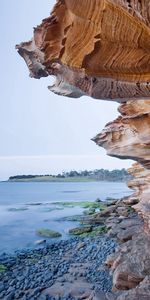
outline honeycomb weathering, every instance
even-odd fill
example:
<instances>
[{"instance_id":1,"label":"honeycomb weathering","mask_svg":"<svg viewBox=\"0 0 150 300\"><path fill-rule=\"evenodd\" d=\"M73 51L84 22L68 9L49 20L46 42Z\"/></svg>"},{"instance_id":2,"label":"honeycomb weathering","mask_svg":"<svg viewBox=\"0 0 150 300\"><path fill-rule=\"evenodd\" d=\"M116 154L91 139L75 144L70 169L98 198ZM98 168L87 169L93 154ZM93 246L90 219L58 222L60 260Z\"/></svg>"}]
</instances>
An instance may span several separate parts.
<instances>
[{"instance_id":1,"label":"honeycomb weathering","mask_svg":"<svg viewBox=\"0 0 150 300\"><path fill-rule=\"evenodd\" d=\"M29 41L16 46L20 55L24 58L29 68L31 77L38 78L43 76L56 75L56 83L48 89L58 94L73 97L79 97L83 95L88 95L95 98L102 99L115 100L123 102L119 108L121 115L118 119L106 125L105 129L93 139L99 145L104 147L109 155L125 159L129 158L138 162L142 165L139 169L138 175L141 181L141 174L145 174L143 178L149 177L150 161L150 53L150 0L85 0L58 0L52 12L48 18L43 20L41 25L37 26L34 30L33 40ZM147 227L149 228L150 221L146 216ZM141 211L145 210L145 206L141 204ZM137 182L137 171L135 177L135 182ZM148 189L148 183L143 187ZM146 168L146 173L144 173L143 168ZM140 203L137 210L140 210Z\"/></svg>"},{"instance_id":2,"label":"honeycomb weathering","mask_svg":"<svg viewBox=\"0 0 150 300\"><path fill-rule=\"evenodd\" d=\"M41 25L34 29L34 35L32 41L18 45L17 49L28 65L32 77L39 78L43 76L56 75L56 82L54 86L50 88L53 92L67 96L78 97L85 94L97 99L118 99L118 101L131 98L136 99L150 97L150 30L149 26L150 18L150 5L148 0L143 1L87 0L82 1L78 0L58 0L50 16L43 21Z\"/></svg>"},{"instance_id":3,"label":"honeycomb weathering","mask_svg":"<svg viewBox=\"0 0 150 300\"><path fill-rule=\"evenodd\" d=\"M150 245L149 235L150 229L150 166L150 0L58 0L52 12L48 18L43 20L41 25L35 28L32 40L16 46L20 55L24 58L29 68L31 77L38 78L51 75L56 76L56 83L48 89L57 94L72 97L79 97L83 95L87 95L93 98L112 100L121 102L119 109L120 115L117 119L107 124L104 130L93 139L98 145L104 147L109 155L124 159L129 158L138 162L128 171L135 177L128 185L136 191L130 202L138 198L138 203L133 207L144 220L144 242L141 252L142 258L147 257L147 250L145 245ZM131 275L134 283L136 277L132 269L130 274L125 270L126 262L123 269L114 275L115 286L124 280L125 286L132 287L127 285ZM127 299L149 299L150 291L147 298L137 298L138 292L142 290L140 286L135 292L136 296L131 298L127 293L127 298L116 298L120 300ZM150 278L150 273L142 273L142 278L146 278L143 284L147 283L147 274ZM131 243L131 248L136 250L137 240L135 239L133 244ZM142 266L146 265L149 258L146 258ZM136 251L131 258L136 260Z\"/></svg>"}]
</instances>

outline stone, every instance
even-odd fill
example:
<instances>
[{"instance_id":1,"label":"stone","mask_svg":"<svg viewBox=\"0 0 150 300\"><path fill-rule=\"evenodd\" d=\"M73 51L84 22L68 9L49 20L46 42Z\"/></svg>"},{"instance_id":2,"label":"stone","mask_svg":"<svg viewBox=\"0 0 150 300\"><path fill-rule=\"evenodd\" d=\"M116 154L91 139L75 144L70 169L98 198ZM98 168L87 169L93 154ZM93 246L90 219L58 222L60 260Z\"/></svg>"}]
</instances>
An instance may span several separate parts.
<instances>
[{"instance_id":1,"label":"stone","mask_svg":"<svg viewBox=\"0 0 150 300\"><path fill-rule=\"evenodd\" d=\"M98 293L93 293L93 295L91 295L89 299L92 300L107 300L106 295L104 292L96 292Z\"/></svg>"},{"instance_id":2,"label":"stone","mask_svg":"<svg viewBox=\"0 0 150 300\"><path fill-rule=\"evenodd\" d=\"M140 228L141 225L143 225L142 219L137 216L136 218L131 217L129 218L124 219L120 222L119 226L121 227L119 228L126 229L128 228L129 230L131 226L131 228L134 226L136 226Z\"/></svg>"},{"instance_id":3,"label":"stone","mask_svg":"<svg viewBox=\"0 0 150 300\"><path fill-rule=\"evenodd\" d=\"M95 200L95 201L99 203L104 202L98 198Z\"/></svg>"},{"instance_id":4,"label":"stone","mask_svg":"<svg viewBox=\"0 0 150 300\"><path fill-rule=\"evenodd\" d=\"M56 83L49 89L56 93L71 97L79 97L86 94L94 98L103 99L111 99L123 102L119 108L120 116L114 121L107 124L104 130L93 139L98 145L104 147L109 155L125 159L134 159L143 165L134 165L131 174L137 178L131 181L130 187L137 189L140 187L140 192L135 194L139 199L142 191L141 186L145 189L148 185L149 181L149 173L148 169L150 165L149 149L150 125L149 127L150 97L150 81L149 64L150 56L149 52L150 38L150 30L149 5L147 0L137 5L138 0L132 1L129 6L129 1L125 0L98 0L96 3L90 0L85 1L81 3L79 0L58 0L50 16L46 19L44 19L41 25L34 29L34 35L31 41L16 46L20 55L24 58L29 68L31 76L37 78L53 75L56 76ZM143 215L146 223L146 227L149 228L149 208L147 195L144 195L136 206L136 210ZM117 26L118 15L121 21L122 26ZM79 36L78 43L74 44L74 40L77 35ZM80 35L82 31L82 41L84 48L80 45L81 42ZM134 29L130 35L127 33L130 28ZM84 36L88 32L89 38L84 40ZM122 56L125 58L122 66ZM102 17L105 10L105 18ZM99 15L95 13L98 9ZM93 28L93 17L95 21ZM111 20L110 24L107 20ZM125 43L126 47L122 47Z\"/></svg>"},{"instance_id":5,"label":"stone","mask_svg":"<svg viewBox=\"0 0 150 300\"><path fill-rule=\"evenodd\" d=\"M50 238L54 238L61 237L61 233L58 232L50 229L45 228L41 228L43 229L40 229L36 231L37 235L44 237Z\"/></svg>"},{"instance_id":6,"label":"stone","mask_svg":"<svg viewBox=\"0 0 150 300\"><path fill-rule=\"evenodd\" d=\"M45 295L40 295L38 298L38 300L47 300L49 298Z\"/></svg>"},{"instance_id":7,"label":"stone","mask_svg":"<svg viewBox=\"0 0 150 300\"><path fill-rule=\"evenodd\" d=\"M5 300L13 300L14 298L14 294L16 293L12 292L8 294L5 298Z\"/></svg>"},{"instance_id":8,"label":"stone","mask_svg":"<svg viewBox=\"0 0 150 300\"><path fill-rule=\"evenodd\" d=\"M133 300L149 300L150 298L150 277L148 276L146 276L144 280L139 284L139 286L134 289L132 289L128 291L122 293L118 296L116 300L130 300L128 299Z\"/></svg>"},{"instance_id":9,"label":"stone","mask_svg":"<svg viewBox=\"0 0 150 300\"><path fill-rule=\"evenodd\" d=\"M116 261L118 258L118 253L116 253L118 252L114 253L108 256L105 263L110 269L113 265L115 261L116 263Z\"/></svg>"},{"instance_id":10,"label":"stone","mask_svg":"<svg viewBox=\"0 0 150 300\"><path fill-rule=\"evenodd\" d=\"M121 216L127 217L128 215L128 207L120 206L118 207L117 207L116 211L120 217Z\"/></svg>"},{"instance_id":11,"label":"stone","mask_svg":"<svg viewBox=\"0 0 150 300\"><path fill-rule=\"evenodd\" d=\"M125 242L132 239L132 237L140 233L141 232L139 228L139 226L132 226L128 228L123 230L120 230L118 234L117 233L117 237L120 241Z\"/></svg>"},{"instance_id":12,"label":"stone","mask_svg":"<svg viewBox=\"0 0 150 300\"><path fill-rule=\"evenodd\" d=\"M137 197L131 197L133 196L126 198L128 199L123 199L123 203L127 205L134 205L138 203L139 203L139 198Z\"/></svg>"},{"instance_id":13,"label":"stone","mask_svg":"<svg viewBox=\"0 0 150 300\"><path fill-rule=\"evenodd\" d=\"M150 238L144 233L142 233L138 235L131 241L129 241L122 245L124 245L125 246L120 246L115 254L114 258L114 262L112 259L112 269L114 269L113 280L113 282L114 288L119 289L127 289L134 288L148 275L150 275L150 254L149 250L150 244ZM118 256L117 254L118 251Z\"/></svg>"},{"instance_id":14,"label":"stone","mask_svg":"<svg viewBox=\"0 0 150 300\"><path fill-rule=\"evenodd\" d=\"M48 89L54 93L71 97L79 97L83 95L88 95L94 98L101 99L114 99L122 102L130 98L135 99L146 98L150 97L149 72L149 61L150 57L149 50L149 24L150 20L149 15L149 3L145 0L143 5L137 5L138 0L130 5L127 0L102 0L95 1L89 0L85 1L75 0L57 0L56 4L50 16L43 20L42 24L35 28L33 39L29 42L21 44L16 46L20 55L24 58L29 68L31 77L38 78L45 77L51 75L56 76L56 83ZM120 27L117 23L118 18L122 22ZM74 42L78 35L77 43ZM80 47L82 42L85 47ZM122 65L122 56L124 60Z\"/></svg>"},{"instance_id":15,"label":"stone","mask_svg":"<svg viewBox=\"0 0 150 300\"><path fill-rule=\"evenodd\" d=\"M0 283L0 294L5 288L5 287L3 283Z\"/></svg>"},{"instance_id":16,"label":"stone","mask_svg":"<svg viewBox=\"0 0 150 300\"><path fill-rule=\"evenodd\" d=\"M78 250L79 250L85 247L86 246L85 242L80 242L79 244L78 242L77 249Z\"/></svg>"},{"instance_id":17,"label":"stone","mask_svg":"<svg viewBox=\"0 0 150 300\"><path fill-rule=\"evenodd\" d=\"M46 240L42 239L44 240L39 240L35 241L35 245L40 245L46 243Z\"/></svg>"},{"instance_id":18,"label":"stone","mask_svg":"<svg viewBox=\"0 0 150 300\"><path fill-rule=\"evenodd\" d=\"M81 235L85 233L88 233L92 231L92 227L90 226L86 226L84 227L80 227L74 228L69 230L69 234L76 235Z\"/></svg>"}]
</instances>

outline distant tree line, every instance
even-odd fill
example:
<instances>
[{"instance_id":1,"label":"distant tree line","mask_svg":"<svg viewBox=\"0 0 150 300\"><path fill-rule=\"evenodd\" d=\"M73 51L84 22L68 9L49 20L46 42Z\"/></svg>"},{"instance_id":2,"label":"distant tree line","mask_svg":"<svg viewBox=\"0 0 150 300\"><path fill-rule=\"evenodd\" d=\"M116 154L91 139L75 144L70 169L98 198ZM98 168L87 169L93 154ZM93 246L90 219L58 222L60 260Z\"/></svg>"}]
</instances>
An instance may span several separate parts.
<instances>
[{"instance_id":1,"label":"distant tree line","mask_svg":"<svg viewBox=\"0 0 150 300\"><path fill-rule=\"evenodd\" d=\"M126 180L131 178L131 174L130 176L126 169L117 170L119 169L117 169L110 171L106 169L95 169L97 170L89 171L86 170L78 172L73 170L69 172L64 172L61 174L56 175L55 177L61 178L76 177L85 177L94 179L99 180L108 180L121 181Z\"/></svg>"},{"instance_id":2,"label":"distant tree line","mask_svg":"<svg viewBox=\"0 0 150 300\"><path fill-rule=\"evenodd\" d=\"M11 176L10 175L9 180L17 180L30 179L38 177L43 177L43 175L17 175L15 176Z\"/></svg>"},{"instance_id":3,"label":"distant tree line","mask_svg":"<svg viewBox=\"0 0 150 300\"><path fill-rule=\"evenodd\" d=\"M61 178L82 177L92 179L99 181L124 181L130 179L131 179L131 175L129 175L126 169L122 169L120 170L116 169L111 171L106 169L95 169L97 170L90 171L86 170L82 171L78 171L72 170L69 172L63 172L57 175L45 174L47 175L21 175L13 176L9 177L9 180L17 180L32 179L40 177L46 177Z\"/></svg>"}]
</instances>

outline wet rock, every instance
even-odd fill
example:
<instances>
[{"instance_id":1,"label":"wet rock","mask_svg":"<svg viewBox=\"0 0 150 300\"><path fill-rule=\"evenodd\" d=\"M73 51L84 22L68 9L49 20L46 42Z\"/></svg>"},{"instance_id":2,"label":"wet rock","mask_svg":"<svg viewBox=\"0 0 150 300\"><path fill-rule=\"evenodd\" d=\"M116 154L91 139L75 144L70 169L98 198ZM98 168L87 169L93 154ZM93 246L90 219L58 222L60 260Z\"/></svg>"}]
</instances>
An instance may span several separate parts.
<instances>
[{"instance_id":1,"label":"wet rock","mask_svg":"<svg viewBox=\"0 0 150 300\"><path fill-rule=\"evenodd\" d=\"M55 299L55 296L60 297L66 297L65 294L67 290L71 297L66 300L73 299L79 299L87 294L90 295L93 290L98 289L96 290L110 291L112 287L112 277L111 277L103 264L107 256L115 249L115 242L106 237L98 238L89 237L87 238L75 237L66 241L62 241L47 245L40 249L17 252L15 257L4 256L0 256L0 259L5 265L6 261L9 266L10 264L9 270L6 269L5 276L0 275L0 285L5 288L0 294L5 300L5 296L11 296L13 291L15 299ZM13 261L13 265L9 263Z\"/></svg>"},{"instance_id":2,"label":"wet rock","mask_svg":"<svg viewBox=\"0 0 150 300\"><path fill-rule=\"evenodd\" d=\"M110 296L109 299L106 294L107 293L105 293L101 291L95 293L93 293L93 296L92 294L90 300L110 300ZM114 298L112 298L113 296L112 294L111 300L114 300Z\"/></svg>"},{"instance_id":3,"label":"wet rock","mask_svg":"<svg viewBox=\"0 0 150 300\"><path fill-rule=\"evenodd\" d=\"M92 231L92 227L90 226L86 226L84 227L80 227L74 228L69 230L69 234L76 235L81 235L85 233L88 233Z\"/></svg>"},{"instance_id":4,"label":"wet rock","mask_svg":"<svg viewBox=\"0 0 150 300\"><path fill-rule=\"evenodd\" d=\"M94 201L99 203L103 202L103 201L98 198Z\"/></svg>"},{"instance_id":5,"label":"wet rock","mask_svg":"<svg viewBox=\"0 0 150 300\"><path fill-rule=\"evenodd\" d=\"M16 293L12 292L8 294L5 298L5 300L13 300L14 298L14 294Z\"/></svg>"},{"instance_id":6,"label":"wet rock","mask_svg":"<svg viewBox=\"0 0 150 300\"><path fill-rule=\"evenodd\" d=\"M77 249L78 250L79 250L83 248L86 244L84 242L80 242L79 244L78 242Z\"/></svg>"},{"instance_id":7,"label":"wet rock","mask_svg":"<svg viewBox=\"0 0 150 300\"><path fill-rule=\"evenodd\" d=\"M44 237L50 238L54 238L61 237L61 233L58 232L50 229L45 228L41 228L43 229L40 229L36 231L37 235Z\"/></svg>"},{"instance_id":8,"label":"wet rock","mask_svg":"<svg viewBox=\"0 0 150 300\"><path fill-rule=\"evenodd\" d=\"M5 287L3 283L0 283L0 294L5 288Z\"/></svg>"},{"instance_id":9,"label":"wet rock","mask_svg":"<svg viewBox=\"0 0 150 300\"><path fill-rule=\"evenodd\" d=\"M46 240L42 239L44 240L39 240L35 241L35 245L40 245L46 243Z\"/></svg>"}]
</instances>

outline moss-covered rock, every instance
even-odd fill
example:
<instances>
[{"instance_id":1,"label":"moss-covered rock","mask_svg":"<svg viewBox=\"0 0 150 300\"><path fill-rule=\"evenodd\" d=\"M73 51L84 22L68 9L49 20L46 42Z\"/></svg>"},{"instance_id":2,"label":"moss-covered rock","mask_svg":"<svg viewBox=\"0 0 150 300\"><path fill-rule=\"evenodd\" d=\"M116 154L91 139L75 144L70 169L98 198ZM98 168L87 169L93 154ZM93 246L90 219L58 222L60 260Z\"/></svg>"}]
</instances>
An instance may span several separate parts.
<instances>
[{"instance_id":1,"label":"moss-covered rock","mask_svg":"<svg viewBox=\"0 0 150 300\"><path fill-rule=\"evenodd\" d=\"M102 201L102 199L101 201L98 197L95 201L99 203L103 202Z\"/></svg>"},{"instance_id":2,"label":"moss-covered rock","mask_svg":"<svg viewBox=\"0 0 150 300\"><path fill-rule=\"evenodd\" d=\"M39 229L36 231L37 235L44 237L51 238L55 238L63 236L61 234L61 233L58 232L50 229L44 228L40 228L42 229Z\"/></svg>"},{"instance_id":3,"label":"moss-covered rock","mask_svg":"<svg viewBox=\"0 0 150 300\"><path fill-rule=\"evenodd\" d=\"M92 237L99 236L103 234L106 234L108 232L108 228L104 225L105 226L99 226L93 227L91 231L89 232L85 232L80 235L80 237Z\"/></svg>"},{"instance_id":4,"label":"moss-covered rock","mask_svg":"<svg viewBox=\"0 0 150 300\"><path fill-rule=\"evenodd\" d=\"M69 230L69 234L76 235L81 235L85 233L88 233L92 231L92 227L90 226L86 226L84 227L80 227L74 228Z\"/></svg>"},{"instance_id":5,"label":"moss-covered rock","mask_svg":"<svg viewBox=\"0 0 150 300\"><path fill-rule=\"evenodd\" d=\"M108 230L107 226L103 225L105 226L98 226L94 228L93 227L93 232L95 235L104 234L108 232Z\"/></svg>"},{"instance_id":6,"label":"moss-covered rock","mask_svg":"<svg viewBox=\"0 0 150 300\"><path fill-rule=\"evenodd\" d=\"M91 209L85 210L84 209L83 214L86 215L94 215L96 211L94 208L89 208Z\"/></svg>"},{"instance_id":7,"label":"moss-covered rock","mask_svg":"<svg viewBox=\"0 0 150 300\"><path fill-rule=\"evenodd\" d=\"M8 211L13 212L17 212L29 210L28 209L27 207L21 207L19 208L8 208Z\"/></svg>"},{"instance_id":8,"label":"moss-covered rock","mask_svg":"<svg viewBox=\"0 0 150 300\"><path fill-rule=\"evenodd\" d=\"M87 201L68 201L66 202L55 202L52 204L58 205L56 206L71 207L77 207L77 206L87 209L95 209L104 210L106 207L105 202L104 204L101 200L101 202Z\"/></svg>"},{"instance_id":9,"label":"moss-covered rock","mask_svg":"<svg viewBox=\"0 0 150 300\"><path fill-rule=\"evenodd\" d=\"M0 273L3 273L7 271L7 269L4 265L0 264Z\"/></svg>"}]
</instances>

